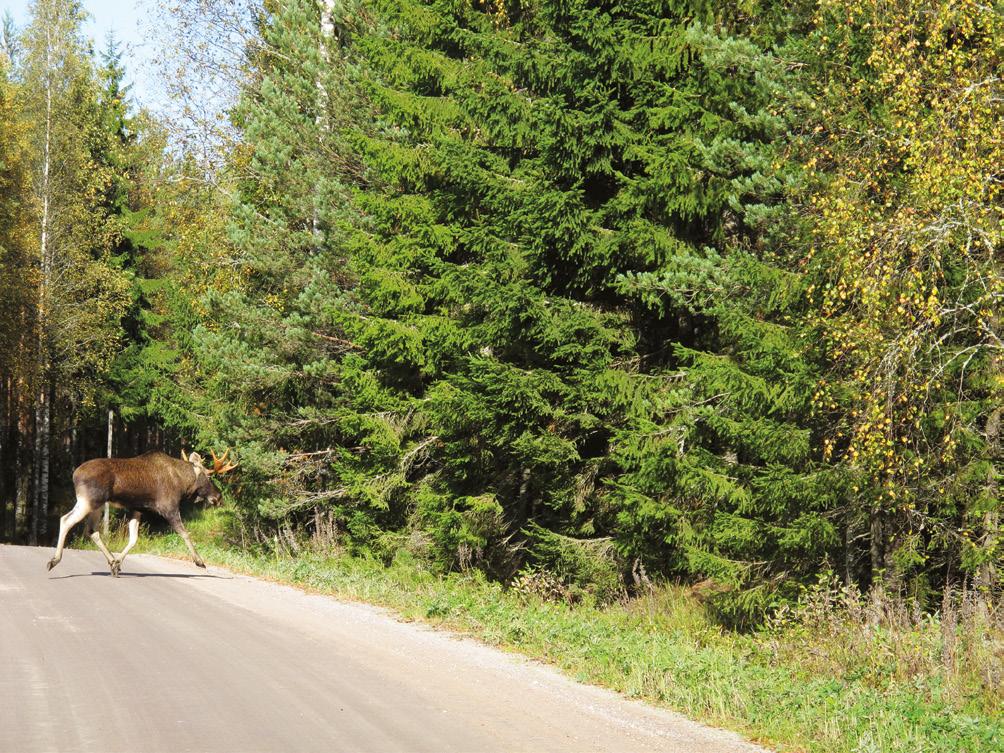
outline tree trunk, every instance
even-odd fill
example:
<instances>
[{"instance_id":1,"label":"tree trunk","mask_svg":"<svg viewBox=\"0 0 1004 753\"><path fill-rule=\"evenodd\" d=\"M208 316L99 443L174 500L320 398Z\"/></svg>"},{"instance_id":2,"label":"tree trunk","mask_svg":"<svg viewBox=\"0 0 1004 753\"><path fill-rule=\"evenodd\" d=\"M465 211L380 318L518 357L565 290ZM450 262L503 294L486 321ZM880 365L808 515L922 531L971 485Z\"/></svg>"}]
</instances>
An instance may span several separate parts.
<instances>
[{"instance_id":1,"label":"tree trunk","mask_svg":"<svg viewBox=\"0 0 1004 753\"><path fill-rule=\"evenodd\" d=\"M31 434L33 427L30 410L23 403L22 393L19 392L15 408L18 427L15 454L17 458L15 512L14 533L16 537L22 534L26 530L30 498L32 470L30 446L32 445Z\"/></svg>"},{"instance_id":2,"label":"tree trunk","mask_svg":"<svg viewBox=\"0 0 1004 753\"><path fill-rule=\"evenodd\" d=\"M47 543L49 509L50 511L50 478L51 456L51 436L52 432L51 421L52 406L54 387L48 383L45 387L45 398L43 408L43 435L40 477L41 481L40 496L40 509L39 530L42 543Z\"/></svg>"},{"instance_id":3,"label":"tree trunk","mask_svg":"<svg viewBox=\"0 0 1004 753\"><path fill-rule=\"evenodd\" d=\"M36 411L36 427L34 465L36 472L30 538L31 545L38 545L44 541L47 531L49 500L49 478L51 415L51 403L48 383L39 393Z\"/></svg>"},{"instance_id":4,"label":"tree trunk","mask_svg":"<svg viewBox=\"0 0 1004 753\"><path fill-rule=\"evenodd\" d=\"M109 407L107 418L107 449L106 456L110 459L113 455L114 419L114 410ZM103 517L103 536L108 537L109 533L110 507L107 501L104 506Z\"/></svg>"},{"instance_id":5,"label":"tree trunk","mask_svg":"<svg viewBox=\"0 0 1004 753\"><path fill-rule=\"evenodd\" d=\"M49 231L50 217L52 120L53 114L52 98L53 88L51 51L52 47L51 30L46 26L46 71L44 83L46 100L43 157L40 191L41 205L40 228L40 260L42 273L39 288L38 316L39 374L42 386L36 406L34 468L35 472L30 540L33 545L39 544L39 536L45 534L46 522L42 518L47 515L48 503L48 474L50 415L48 390L50 380L48 352L48 292L52 269Z\"/></svg>"},{"instance_id":6,"label":"tree trunk","mask_svg":"<svg viewBox=\"0 0 1004 753\"><path fill-rule=\"evenodd\" d=\"M321 0L320 33L320 50L321 60L326 64L330 64L330 48L335 36L334 14L335 6L335 0ZM328 109L329 97L323 81L319 78L316 82L317 94L317 108L316 123L319 128L319 136L322 148L325 134L331 129L327 113ZM316 245L320 248L323 241L319 213L321 197L319 187L315 192L312 219L312 231Z\"/></svg>"},{"instance_id":7,"label":"tree trunk","mask_svg":"<svg viewBox=\"0 0 1004 753\"><path fill-rule=\"evenodd\" d=\"M870 546L871 568L871 584L876 584L880 576L885 567L884 554L883 526L881 509L873 508L870 515Z\"/></svg>"},{"instance_id":8,"label":"tree trunk","mask_svg":"<svg viewBox=\"0 0 1004 753\"><path fill-rule=\"evenodd\" d=\"M529 493L529 487L531 476L531 472L529 468L524 466L521 470L520 477L520 482L517 495L520 525L520 528L527 523L533 517L535 512L531 507L531 502Z\"/></svg>"},{"instance_id":9,"label":"tree trunk","mask_svg":"<svg viewBox=\"0 0 1004 753\"><path fill-rule=\"evenodd\" d=\"M987 479L988 495L991 499L999 500L999 491L996 473L995 462L999 454L999 439L1003 408L998 408L992 411L987 421L985 432L988 453L991 461ZM996 584L997 575L992 554L978 568L974 581L978 612L986 620L989 616L989 601ZM991 509L985 512L983 522L983 535L980 545L985 553L995 551L998 544L999 534L999 510Z\"/></svg>"},{"instance_id":10,"label":"tree trunk","mask_svg":"<svg viewBox=\"0 0 1004 753\"><path fill-rule=\"evenodd\" d=\"M129 430L131 435L131 456L135 457L140 454L140 450L142 433L141 427L130 426Z\"/></svg>"},{"instance_id":11,"label":"tree trunk","mask_svg":"<svg viewBox=\"0 0 1004 753\"><path fill-rule=\"evenodd\" d=\"M71 469L75 469L79 463L80 429L79 425L80 415L80 411L74 400L70 405L71 414L69 434L69 439L68 454Z\"/></svg>"},{"instance_id":12,"label":"tree trunk","mask_svg":"<svg viewBox=\"0 0 1004 753\"><path fill-rule=\"evenodd\" d=\"M8 505L10 494L9 475L8 471L14 461L9 455L9 443L10 401L10 390L11 380L7 374L3 374L0 378L0 390L2 390L2 403L0 403L0 541L5 540L7 535Z\"/></svg>"}]
</instances>

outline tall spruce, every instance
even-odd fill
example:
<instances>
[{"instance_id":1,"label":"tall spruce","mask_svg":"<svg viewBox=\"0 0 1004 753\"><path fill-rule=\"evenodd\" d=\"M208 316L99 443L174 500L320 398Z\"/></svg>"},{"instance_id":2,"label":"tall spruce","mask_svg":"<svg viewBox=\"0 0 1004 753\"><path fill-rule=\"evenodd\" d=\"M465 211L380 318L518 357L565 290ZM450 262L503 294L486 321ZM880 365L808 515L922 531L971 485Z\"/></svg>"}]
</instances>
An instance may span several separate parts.
<instances>
[{"instance_id":1,"label":"tall spruce","mask_svg":"<svg viewBox=\"0 0 1004 753\"><path fill-rule=\"evenodd\" d=\"M791 323L802 285L789 256L783 193L798 171L778 168L789 122L778 110L800 106L784 63L703 7L674 8L653 1L611 14L603 5L477 8L436 3L381 2L364 15L337 8L330 33L316 3L289 3L264 18L254 78L234 116L245 142L231 161L237 188L230 241L240 280L206 297L207 322L191 345L206 371L197 414L213 418L201 431L243 445L261 486L246 485L249 503L277 518L302 508L327 510L357 541L372 542L386 529L424 531L434 556L448 568L478 564L505 575L521 563L512 544L526 538L531 559L544 559L541 530L573 542L613 537L628 569L720 577L735 587L769 583L758 604L787 576L806 577L839 538L824 516L836 493L810 441L809 404L815 378Z\"/></svg>"},{"instance_id":2,"label":"tall spruce","mask_svg":"<svg viewBox=\"0 0 1004 753\"><path fill-rule=\"evenodd\" d=\"M615 536L625 557L651 572L714 576L735 587L762 584L758 607L787 575L808 576L839 538L824 514L835 502L832 480L810 442L809 410L815 379L790 320L801 289L781 231L785 182L794 175L777 167L788 124L779 105L800 106L783 61L729 30L730 19L700 5L678 8L654 1L611 12L602 4L479 9L435 3L382 3L379 30L361 43L378 76L369 93L380 109L382 133L358 138L372 184L357 200L367 222L352 261L364 265L362 293L374 314L355 337L395 387L418 400L415 410L429 423L421 440L437 447L416 486L418 517L435 530L453 530L454 562L465 544L464 519L498 518L515 531L531 520L578 537Z\"/></svg>"},{"instance_id":3,"label":"tall spruce","mask_svg":"<svg viewBox=\"0 0 1004 753\"><path fill-rule=\"evenodd\" d=\"M156 332L162 323L151 299L164 284L158 277L163 270L153 258L164 243L163 233L150 216L155 210L156 188L166 144L158 126L144 113L134 113L120 45L113 35L109 35L97 70L100 149L96 156L109 176L98 201L108 229L108 263L121 272L128 285L128 303L120 321L122 339L98 400L128 428L121 449L123 454L136 453L145 448L148 434L156 428L150 398L160 375L157 364L162 351Z\"/></svg>"}]
</instances>

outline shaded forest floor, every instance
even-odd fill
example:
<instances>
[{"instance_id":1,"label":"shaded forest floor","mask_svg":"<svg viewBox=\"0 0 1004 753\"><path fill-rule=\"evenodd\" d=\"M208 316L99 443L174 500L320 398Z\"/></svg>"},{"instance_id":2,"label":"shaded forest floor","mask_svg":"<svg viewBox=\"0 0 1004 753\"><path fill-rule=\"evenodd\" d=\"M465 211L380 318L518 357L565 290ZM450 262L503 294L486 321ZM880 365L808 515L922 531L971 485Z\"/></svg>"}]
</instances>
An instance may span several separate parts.
<instances>
[{"instance_id":1,"label":"shaded forest floor","mask_svg":"<svg viewBox=\"0 0 1004 753\"><path fill-rule=\"evenodd\" d=\"M602 608L554 602L488 582L478 574L434 575L404 552L388 566L376 560L311 552L292 557L257 554L222 545L229 524L226 511L214 510L192 516L189 528L205 561L248 574L294 585L312 591L388 607L402 618L440 626L554 665L577 680L604 686L678 711L696 720L742 733L754 740L787 751L868 752L1004 751L1004 702L999 693L1004 655L1004 629L1000 623L977 625L960 611L945 616L954 623L947 630L941 618L902 613L873 599L866 603L820 592L788 619L754 634L738 634L718 627L689 588L659 585L643 596ZM135 551L187 558L184 545L176 534L143 534ZM113 552L121 548L122 530L113 537Z\"/></svg>"}]
</instances>

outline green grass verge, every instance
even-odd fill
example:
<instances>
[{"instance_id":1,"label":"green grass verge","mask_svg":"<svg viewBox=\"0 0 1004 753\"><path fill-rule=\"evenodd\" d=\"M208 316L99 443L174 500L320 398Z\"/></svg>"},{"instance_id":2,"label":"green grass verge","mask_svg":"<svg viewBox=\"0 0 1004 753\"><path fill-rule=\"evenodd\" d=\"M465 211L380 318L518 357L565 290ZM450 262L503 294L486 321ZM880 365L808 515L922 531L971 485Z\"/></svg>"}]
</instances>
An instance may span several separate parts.
<instances>
[{"instance_id":1,"label":"green grass verge","mask_svg":"<svg viewBox=\"0 0 1004 753\"><path fill-rule=\"evenodd\" d=\"M945 698L937 684L916 679L912 683L888 682L883 688L853 677L826 677L791 658L791 652L770 650L768 637L736 635L715 627L684 588L665 587L630 603L598 608L541 602L515 594L476 575L436 576L402 554L388 567L371 559L307 554L294 559L256 554L220 546L225 513L215 511L196 517L189 527L203 557L212 564L322 593L388 607L404 618L441 626L554 665L577 680L604 686L675 710L697 720L737 732L780 750L837 753L990 753L1004 750L1004 720L990 711ZM137 551L173 556L188 556L181 539L173 535L142 536Z\"/></svg>"}]
</instances>

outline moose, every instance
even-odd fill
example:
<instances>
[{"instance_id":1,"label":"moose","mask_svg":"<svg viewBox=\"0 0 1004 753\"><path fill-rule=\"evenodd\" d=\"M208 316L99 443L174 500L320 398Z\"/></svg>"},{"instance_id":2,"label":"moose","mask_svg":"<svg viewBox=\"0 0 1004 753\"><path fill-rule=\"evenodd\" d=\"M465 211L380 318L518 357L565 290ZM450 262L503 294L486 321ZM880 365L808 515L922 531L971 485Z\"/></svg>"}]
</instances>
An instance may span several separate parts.
<instances>
[{"instance_id":1,"label":"moose","mask_svg":"<svg viewBox=\"0 0 1004 753\"><path fill-rule=\"evenodd\" d=\"M89 518L92 539L107 559L113 577L118 577L124 558L137 542L142 511L153 511L165 519L184 541L196 566L205 569L205 563L196 551L181 518L180 506L183 501L203 500L212 505L219 504L222 495L211 477L218 477L236 468L238 464L227 461L229 449L220 458L211 450L213 466L207 469L201 456L194 451L188 456L183 449L180 460L159 451L151 451L134 458L100 458L84 462L72 473L77 504L60 519L60 530L54 555L46 567L49 571L60 562L68 533L78 523ZM128 525L129 539L121 553L113 556L102 540L97 525L105 502L132 512Z\"/></svg>"}]
</instances>

